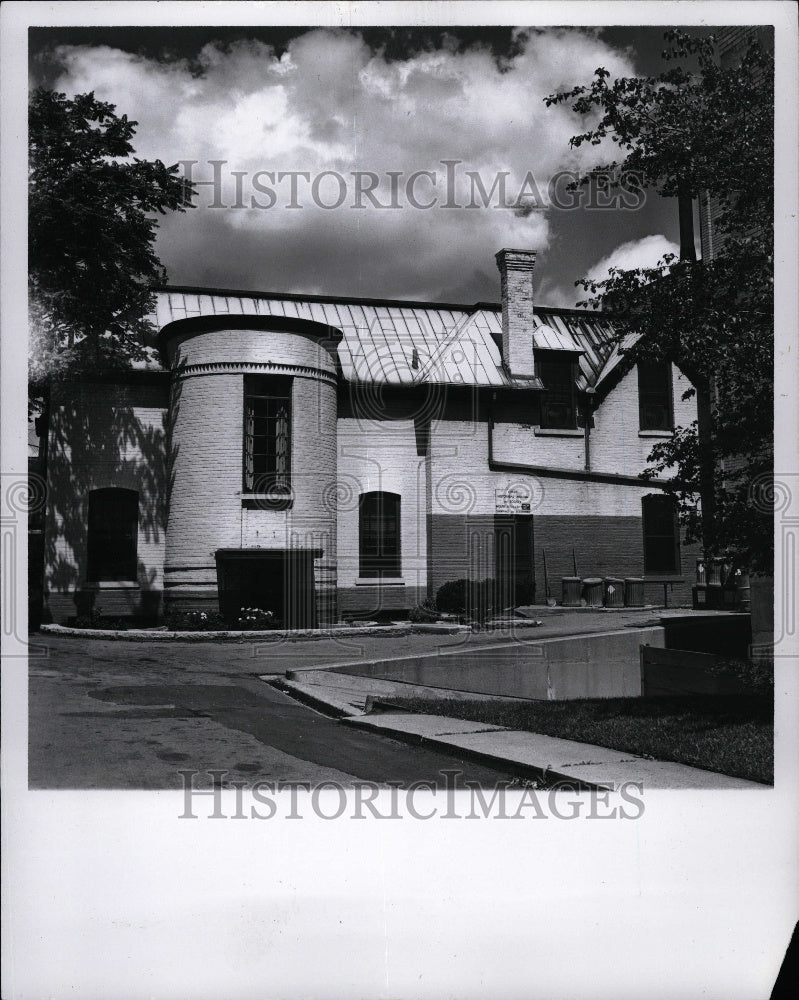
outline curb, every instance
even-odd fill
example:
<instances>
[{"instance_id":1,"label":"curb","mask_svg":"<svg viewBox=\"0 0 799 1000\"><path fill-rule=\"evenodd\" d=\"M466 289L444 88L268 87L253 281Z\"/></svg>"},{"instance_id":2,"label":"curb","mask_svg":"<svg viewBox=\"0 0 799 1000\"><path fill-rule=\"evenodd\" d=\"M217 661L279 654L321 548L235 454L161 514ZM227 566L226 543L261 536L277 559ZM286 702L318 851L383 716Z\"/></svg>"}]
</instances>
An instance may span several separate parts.
<instances>
[{"instance_id":1,"label":"curb","mask_svg":"<svg viewBox=\"0 0 799 1000\"><path fill-rule=\"evenodd\" d=\"M381 734L413 746L424 746L451 755L457 755L466 759L507 773L514 777L530 779L541 781L550 786L554 783L562 783L578 791L615 791L615 785L611 783L595 783L573 777L563 772L556 771L546 766L538 766L510 760L491 754L469 748L463 748L445 740L381 726L377 727L364 721L359 717L340 717L343 724L379 735Z\"/></svg>"},{"instance_id":2,"label":"curb","mask_svg":"<svg viewBox=\"0 0 799 1000\"><path fill-rule=\"evenodd\" d=\"M362 716L353 715L349 709L296 687L282 678L267 675L260 678L278 690L318 711L322 714L336 719L342 723L372 734L383 735L412 746L423 746L451 755L457 755L469 760L509 774L513 777L541 781L548 785L561 782L569 785L578 791L592 791L615 790L615 785L589 782L550 768L526 764L468 748L463 748L444 740L382 726L378 727L364 721ZM378 698L368 696L367 707L394 707Z\"/></svg>"},{"instance_id":3,"label":"curb","mask_svg":"<svg viewBox=\"0 0 799 1000\"><path fill-rule=\"evenodd\" d=\"M84 629L53 624L44 624L39 628L42 634L78 637L88 639L138 642L145 641L173 641L196 642L227 640L242 642L263 640L298 642L343 637L372 636L399 637L411 634L445 634L472 633L471 625L459 625L413 624L405 626L386 626L344 627L332 629L300 630L248 630L200 631L177 631L137 629L118 630L110 629Z\"/></svg>"},{"instance_id":4,"label":"curb","mask_svg":"<svg viewBox=\"0 0 799 1000\"><path fill-rule=\"evenodd\" d=\"M263 674L260 679L293 699L310 707L329 717L343 721L351 715L349 708L326 699L319 698L303 688L296 687L282 678Z\"/></svg>"}]
</instances>

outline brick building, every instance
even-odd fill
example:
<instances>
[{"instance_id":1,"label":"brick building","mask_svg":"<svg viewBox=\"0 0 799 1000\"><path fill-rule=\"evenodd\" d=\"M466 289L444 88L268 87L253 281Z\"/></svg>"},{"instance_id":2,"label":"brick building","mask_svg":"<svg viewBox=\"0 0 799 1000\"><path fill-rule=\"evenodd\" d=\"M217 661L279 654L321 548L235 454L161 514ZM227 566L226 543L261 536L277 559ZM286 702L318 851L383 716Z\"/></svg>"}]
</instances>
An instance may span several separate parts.
<instances>
[{"instance_id":1,"label":"brick building","mask_svg":"<svg viewBox=\"0 0 799 1000\"><path fill-rule=\"evenodd\" d=\"M171 609L220 609L232 616L244 605L272 610L287 625L310 626L353 616L401 615L452 579L500 579L509 604L544 602L578 566L580 576L644 577L647 601L662 601L662 578L674 578L674 603L689 603L695 550L681 546L673 507L660 482L640 479L652 444L695 419L695 403L681 399L689 383L673 365L630 368L602 314L534 305L532 276L535 252L505 249L497 255L503 303L464 305L255 293L213 289L165 288L157 293L158 342L151 364L119 375L99 374L53 400L47 459L48 503L44 533L45 615L63 623L79 605L95 601L105 615L160 616Z\"/></svg>"}]
</instances>

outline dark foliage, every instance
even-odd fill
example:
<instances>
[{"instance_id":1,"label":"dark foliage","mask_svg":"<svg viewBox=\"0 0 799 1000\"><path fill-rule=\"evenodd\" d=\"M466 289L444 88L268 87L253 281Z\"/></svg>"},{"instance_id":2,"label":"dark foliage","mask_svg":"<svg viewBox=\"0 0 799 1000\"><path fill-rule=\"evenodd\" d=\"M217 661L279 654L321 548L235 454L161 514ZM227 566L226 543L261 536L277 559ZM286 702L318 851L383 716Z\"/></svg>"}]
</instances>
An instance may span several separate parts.
<instances>
[{"instance_id":1,"label":"dark foliage","mask_svg":"<svg viewBox=\"0 0 799 1000\"><path fill-rule=\"evenodd\" d=\"M689 540L702 538L707 554L725 553L754 571L771 572L773 563L773 145L773 57L754 39L736 66L719 67L713 38L697 39L675 29L666 33L665 61L676 62L692 56L699 62L696 73L675 65L657 76L610 80L607 70L598 68L592 84L547 97L547 105L570 103L574 112L600 122L572 139L572 146L615 144L621 154L589 170L581 183L600 173L633 173L660 195L679 199L682 220L687 205L689 225L682 227L681 261L668 256L656 267L613 272L605 282L582 281L591 305L612 314L620 338L638 337L625 352L627 366L639 360L672 360L695 385L700 420L653 447L651 475L671 475ZM691 201L705 191L719 201L720 215L715 224L719 245L713 259L694 261Z\"/></svg>"},{"instance_id":2,"label":"dark foliage","mask_svg":"<svg viewBox=\"0 0 799 1000\"><path fill-rule=\"evenodd\" d=\"M137 123L117 114L114 105L96 100L93 93L78 95L73 99L43 88L33 92L29 107L29 299L31 338L31 382L39 391L55 378L67 378L88 368L126 366L146 356L145 343L153 331L147 319L154 286L165 281L165 273L153 250L158 216L190 206L193 191L177 173L179 167L135 158L131 142Z\"/></svg>"}]
</instances>

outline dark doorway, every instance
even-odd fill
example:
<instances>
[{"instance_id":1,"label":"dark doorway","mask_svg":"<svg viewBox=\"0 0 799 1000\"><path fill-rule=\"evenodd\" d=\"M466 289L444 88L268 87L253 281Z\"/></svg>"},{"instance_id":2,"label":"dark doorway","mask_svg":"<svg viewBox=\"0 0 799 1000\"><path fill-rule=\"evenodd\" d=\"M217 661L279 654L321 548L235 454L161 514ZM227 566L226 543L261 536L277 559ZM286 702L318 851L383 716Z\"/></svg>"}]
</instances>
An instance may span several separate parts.
<instances>
[{"instance_id":1,"label":"dark doorway","mask_svg":"<svg viewBox=\"0 0 799 1000\"><path fill-rule=\"evenodd\" d=\"M497 604L500 609L531 604L535 596L533 515L529 514L502 514L494 517L495 574L497 583Z\"/></svg>"},{"instance_id":2,"label":"dark doorway","mask_svg":"<svg viewBox=\"0 0 799 1000\"><path fill-rule=\"evenodd\" d=\"M255 608L274 614L272 625L277 628L300 629L317 628L317 620L314 581L314 558L321 555L321 551L308 549L286 550L218 550L216 554L220 612L232 629L242 614L242 609Z\"/></svg>"}]
</instances>

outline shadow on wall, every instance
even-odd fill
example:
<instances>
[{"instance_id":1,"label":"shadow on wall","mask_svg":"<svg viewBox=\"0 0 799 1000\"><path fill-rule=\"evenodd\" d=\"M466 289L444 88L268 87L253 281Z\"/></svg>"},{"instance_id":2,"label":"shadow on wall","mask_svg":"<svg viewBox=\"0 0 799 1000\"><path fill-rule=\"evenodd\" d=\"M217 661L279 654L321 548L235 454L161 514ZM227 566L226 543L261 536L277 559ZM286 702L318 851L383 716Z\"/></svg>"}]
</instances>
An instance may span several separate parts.
<instances>
[{"instance_id":1,"label":"shadow on wall","mask_svg":"<svg viewBox=\"0 0 799 1000\"><path fill-rule=\"evenodd\" d=\"M169 386L167 373L133 373L123 386L113 379L64 386L52 401L48 453L48 515L45 539L45 600L50 599L50 617L73 602L79 614L91 612L98 588L87 583L87 553L89 498L91 491L111 487L135 490L138 495L138 514L136 587L113 593L104 590L97 602L105 613L154 617L158 612L173 457L170 428L175 416L169 412Z\"/></svg>"}]
</instances>

